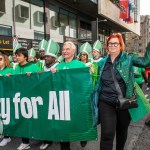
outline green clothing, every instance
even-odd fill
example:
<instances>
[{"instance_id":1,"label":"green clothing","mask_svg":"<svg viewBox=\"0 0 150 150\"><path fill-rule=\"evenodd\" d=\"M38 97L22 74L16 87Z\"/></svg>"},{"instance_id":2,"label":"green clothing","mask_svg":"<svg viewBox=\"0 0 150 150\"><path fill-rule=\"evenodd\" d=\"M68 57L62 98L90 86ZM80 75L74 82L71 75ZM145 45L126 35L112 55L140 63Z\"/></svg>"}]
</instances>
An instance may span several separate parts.
<instances>
[{"instance_id":1,"label":"green clothing","mask_svg":"<svg viewBox=\"0 0 150 150\"><path fill-rule=\"evenodd\" d=\"M38 60L35 64L39 67L41 71L44 71L44 68L43 63Z\"/></svg>"},{"instance_id":2,"label":"green clothing","mask_svg":"<svg viewBox=\"0 0 150 150\"><path fill-rule=\"evenodd\" d=\"M86 65L82 62L78 60L73 60L70 62L64 62L64 61L57 65L55 68L58 68L58 70L68 69L81 68L86 67Z\"/></svg>"},{"instance_id":3,"label":"green clothing","mask_svg":"<svg viewBox=\"0 0 150 150\"><path fill-rule=\"evenodd\" d=\"M8 74L14 74L14 72L13 68L10 68L6 67L2 70L0 70L0 75L2 76Z\"/></svg>"},{"instance_id":4,"label":"green clothing","mask_svg":"<svg viewBox=\"0 0 150 150\"><path fill-rule=\"evenodd\" d=\"M135 81L137 84L141 84L145 81L144 80L142 73L146 70L144 68L134 67L134 73Z\"/></svg>"},{"instance_id":5,"label":"green clothing","mask_svg":"<svg viewBox=\"0 0 150 150\"><path fill-rule=\"evenodd\" d=\"M15 70L15 74L26 74L28 72L35 73L41 71L39 67L35 64L31 63L28 63L22 66L20 66L20 64L16 66Z\"/></svg>"},{"instance_id":6,"label":"green clothing","mask_svg":"<svg viewBox=\"0 0 150 150\"><path fill-rule=\"evenodd\" d=\"M146 48L147 50L144 57L143 58L132 55L128 55L127 53L123 51L120 57L119 61L117 61L114 65L114 66L116 69L120 74L120 75L124 81L126 86L126 91L125 98L131 98L134 94L134 87L135 83L133 70L133 66L135 66L143 68L147 67L150 63L150 42ZM92 106L94 111L93 113L94 123L95 125L98 124L98 117L99 119L98 113L99 115L98 111L99 95L101 91L102 86L101 75L102 75L105 64L108 58L108 56L107 56L98 63L100 71L99 70L99 75L100 75L94 91L92 95ZM132 120L134 120L134 118L133 117L138 116L138 120L139 118L140 120L143 116L143 114L140 116L137 115L137 110L139 109L130 109L129 111L131 116L131 112L132 113ZM139 92L137 95L138 98L139 94Z\"/></svg>"}]
</instances>

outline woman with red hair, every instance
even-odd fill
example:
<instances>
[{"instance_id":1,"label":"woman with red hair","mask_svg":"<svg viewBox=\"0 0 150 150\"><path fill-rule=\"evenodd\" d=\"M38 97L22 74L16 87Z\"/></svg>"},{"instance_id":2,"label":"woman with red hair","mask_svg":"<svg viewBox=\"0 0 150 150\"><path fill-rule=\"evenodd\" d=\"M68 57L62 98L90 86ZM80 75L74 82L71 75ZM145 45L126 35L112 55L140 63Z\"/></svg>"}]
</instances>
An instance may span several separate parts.
<instances>
[{"instance_id":1,"label":"woman with red hair","mask_svg":"<svg viewBox=\"0 0 150 150\"><path fill-rule=\"evenodd\" d=\"M133 55L129 55L124 51L125 49L123 39L121 34L120 33L116 33L111 35L110 36L107 40L107 47L106 47L109 55L107 56L99 62L99 68L100 72L99 73L100 75L96 85L95 92L93 95L93 106L95 106L94 111L95 109L94 116L95 118L94 123L98 124L99 122L98 121L102 122L101 123L101 131L100 150L112 150L113 148L113 142L116 132L116 150L123 150L127 137L128 126L129 126L131 119L132 116L128 110L128 108L123 110L118 109L119 100L118 95L119 97L118 88L119 86L120 92L124 98L130 99L130 98L134 96L134 79L133 66L144 67L144 68L150 64L150 44L148 45L146 53L144 57L142 58ZM117 88L116 83L117 82L118 83L118 87ZM96 106L97 106L99 107L97 109ZM133 109L137 110L136 108Z\"/></svg>"}]
</instances>

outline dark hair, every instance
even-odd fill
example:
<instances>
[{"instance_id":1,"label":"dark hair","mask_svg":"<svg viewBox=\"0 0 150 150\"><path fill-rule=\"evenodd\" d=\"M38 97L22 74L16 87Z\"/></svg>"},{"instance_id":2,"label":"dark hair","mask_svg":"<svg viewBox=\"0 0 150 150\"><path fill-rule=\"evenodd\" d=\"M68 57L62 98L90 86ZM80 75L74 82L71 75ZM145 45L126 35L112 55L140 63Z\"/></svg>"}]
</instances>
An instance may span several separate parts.
<instances>
[{"instance_id":1,"label":"dark hair","mask_svg":"<svg viewBox=\"0 0 150 150\"><path fill-rule=\"evenodd\" d=\"M25 55L23 56L26 57L28 61L28 51L24 48L20 48L16 50L15 55L21 54Z\"/></svg>"}]
</instances>

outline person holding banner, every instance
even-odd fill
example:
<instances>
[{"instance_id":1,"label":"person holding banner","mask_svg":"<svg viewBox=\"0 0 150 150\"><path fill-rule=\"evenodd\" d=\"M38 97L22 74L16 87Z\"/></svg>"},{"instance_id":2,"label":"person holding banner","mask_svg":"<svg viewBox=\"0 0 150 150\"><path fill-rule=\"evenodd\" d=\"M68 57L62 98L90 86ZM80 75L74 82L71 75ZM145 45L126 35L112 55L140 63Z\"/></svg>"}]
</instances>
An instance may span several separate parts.
<instances>
[{"instance_id":1,"label":"person holding banner","mask_svg":"<svg viewBox=\"0 0 150 150\"><path fill-rule=\"evenodd\" d=\"M15 69L15 74L24 74L31 75L29 74L39 72L41 71L39 67L36 65L27 61L28 59L28 52L27 50L23 48L18 48L20 49L17 49L15 53L17 60L18 64L19 63ZM22 142L20 146L16 149L19 150L30 149L29 140L29 138L22 138Z\"/></svg>"},{"instance_id":2,"label":"person holding banner","mask_svg":"<svg viewBox=\"0 0 150 150\"><path fill-rule=\"evenodd\" d=\"M100 121L101 125L101 133L100 146L100 150L113 150L113 142L116 132L116 150L123 150L124 148L127 137L128 126L129 126L131 119L135 122L143 118L149 110L149 106L148 101L145 106L146 99L142 91L139 87L135 82L134 78L133 65L144 68L150 64L150 42L146 48L146 52L144 57L139 57L132 55L128 55L124 50L124 44L122 36L120 33L116 33L109 36L107 40L107 49L110 54L99 62L100 76L97 83L95 90L92 96L93 97L92 101L95 105L95 114L98 115L98 109L96 109L96 106L99 106L99 117L95 118L95 123ZM118 87L115 85L117 81L124 99L131 99L134 95L136 89L136 99L138 106L136 104L136 108L129 108L131 109L125 108L126 109L120 108L119 104L120 100ZM114 80L116 77L116 81Z\"/></svg>"},{"instance_id":3,"label":"person holding banner","mask_svg":"<svg viewBox=\"0 0 150 150\"><path fill-rule=\"evenodd\" d=\"M0 76L10 76L8 75L13 74L14 70L13 72L13 68L11 68L10 62L7 56L7 55L0 53ZM11 143L11 138L8 136L4 136L3 140L0 142L0 145L1 147L7 145L10 141Z\"/></svg>"},{"instance_id":4,"label":"person holding banner","mask_svg":"<svg viewBox=\"0 0 150 150\"><path fill-rule=\"evenodd\" d=\"M62 51L62 55L64 59L64 61L63 61L54 68L51 69L51 72L55 73L56 71L66 69L81 68L87 67L86 66L83 62L79 62L81 61L75 59L76 46L72 43L72 42L68 41L64 43ZM61 142L61 150L71 150L70 147L70 142Z\"/></svg>"},{"instance_id":5,"label":"person holding banner","mask_svg":"<svg viewBox=\"0 0 150 150\"><path fill-rule=\"evenodd\" d=\"M45 62L44 71L47 72L49 71L57 65L59 63L54 62L56 61L57 54L59 53L60 48L58 44L58 42L57 44L54 40L50 39L48 42L47 46L45 50ZM40 149L47 149L51 144L52 146L52 141L43 141L42 146L41 144Z\"/></svg>"}]
</instances>

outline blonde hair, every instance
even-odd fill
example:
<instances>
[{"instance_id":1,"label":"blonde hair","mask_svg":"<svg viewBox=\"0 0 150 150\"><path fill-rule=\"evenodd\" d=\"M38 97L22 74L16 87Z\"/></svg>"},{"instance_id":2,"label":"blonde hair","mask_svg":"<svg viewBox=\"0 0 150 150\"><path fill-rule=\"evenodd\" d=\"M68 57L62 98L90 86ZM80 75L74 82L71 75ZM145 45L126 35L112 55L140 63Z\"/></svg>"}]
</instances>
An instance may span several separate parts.
<instances>
[{"instance_id":1,"label":"blonde hair","mask_svg":"<svg viewBox=\"0 0 150 150\"><path fill-rule=\"evenodd\" d=\"M5 62L5 66L8 66L6 67L11 68L10 62L8 56L4 54L0 53L0 56L2 56Z\"/></svg>"}]
</instances>

